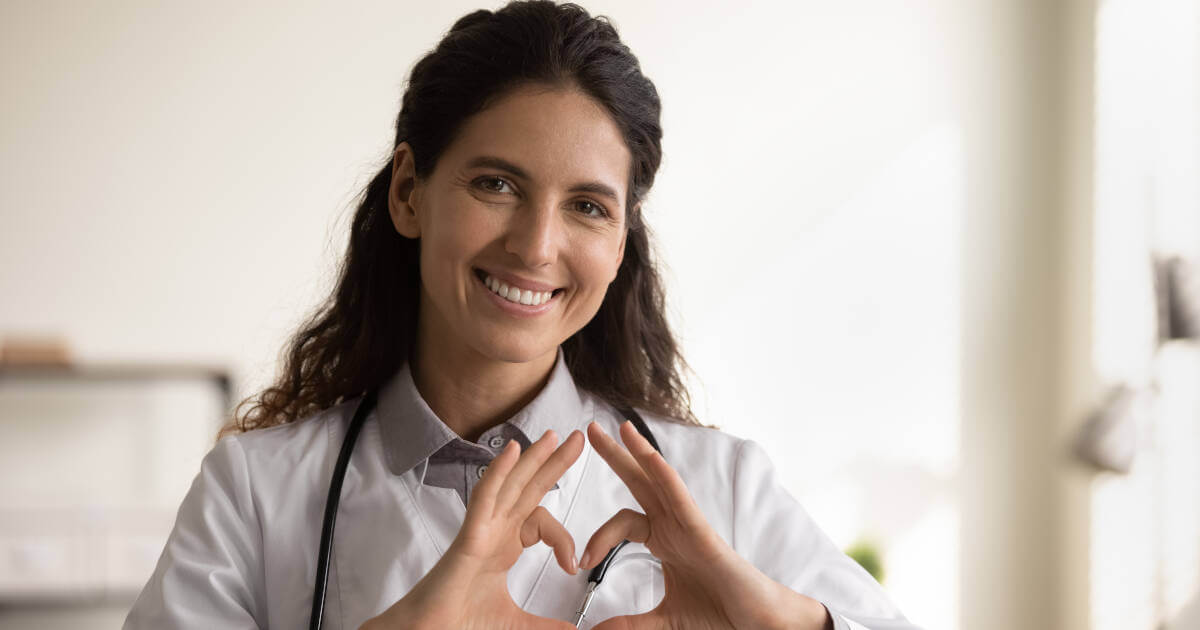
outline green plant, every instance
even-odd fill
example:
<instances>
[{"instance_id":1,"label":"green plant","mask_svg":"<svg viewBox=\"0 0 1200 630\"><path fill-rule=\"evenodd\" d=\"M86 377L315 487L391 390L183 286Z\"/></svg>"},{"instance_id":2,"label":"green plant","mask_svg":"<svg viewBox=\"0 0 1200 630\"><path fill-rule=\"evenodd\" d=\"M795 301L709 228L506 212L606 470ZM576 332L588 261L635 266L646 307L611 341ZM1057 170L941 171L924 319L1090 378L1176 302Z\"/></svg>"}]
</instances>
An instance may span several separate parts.
<instances>
[{"instance_id":1,"label":"green plant","mask_svg":"<svg viewBox=\"0 0 1200 630\"><path fill-rule=\"evenodd\" d=\"M882 584L885 577L882 554L874 542L864 539L859 539L846 549L845 553L859 564L873 577Z\"/></svg>"}]
</instances>

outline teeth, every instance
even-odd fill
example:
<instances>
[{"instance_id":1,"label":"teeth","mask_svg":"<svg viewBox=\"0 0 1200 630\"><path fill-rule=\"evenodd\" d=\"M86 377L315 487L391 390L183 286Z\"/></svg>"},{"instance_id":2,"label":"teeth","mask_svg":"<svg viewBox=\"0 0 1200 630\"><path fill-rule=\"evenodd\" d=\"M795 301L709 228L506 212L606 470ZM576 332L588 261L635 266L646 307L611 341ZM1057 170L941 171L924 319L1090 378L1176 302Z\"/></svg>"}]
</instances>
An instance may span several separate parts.
<instances>
[{"instance_id":1,"label":"teeth","mask_svg":"<svg viewBox=\"0 0 1200 630\"><path fill-rule=\"evenodd\" d=\"M543 304L550 300L552 296L552 292L536 292L528 290L522 290L515 287L510 287L506 284L490 276L486 276L485 281L485 285L496 294L511 302L534 306Z\"/></svg>"}]
</instances>

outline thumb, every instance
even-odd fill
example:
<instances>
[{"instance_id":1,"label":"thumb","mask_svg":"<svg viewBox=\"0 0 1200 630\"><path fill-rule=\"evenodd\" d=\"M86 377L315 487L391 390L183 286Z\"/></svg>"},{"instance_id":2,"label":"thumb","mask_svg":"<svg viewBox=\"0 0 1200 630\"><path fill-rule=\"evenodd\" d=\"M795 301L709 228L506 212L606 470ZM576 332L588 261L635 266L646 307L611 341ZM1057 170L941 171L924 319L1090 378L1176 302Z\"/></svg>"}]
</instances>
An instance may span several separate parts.
<instances>
[{"instance_id":1,"label":"thumb","mask_svg":"<svg viewBox=\"0 0 1200 630\"><path fill-rule=\"evenodd\" d=\"M643 613L645 614L620 616L607 619L593 627L592 630L648 630L655 627L649 613Z\"/></svg>"},{"instance_id":2,"label":"thumb","mask_svg":"<svg viewBox=\"0 0 1200 630\"><path fill-rule=\"evenodd\" d=\"M609 550L622 540L643 543L647 542L650 532L650 523L644 514L626 508L621 510L602 525L592 536L585 548L584 556L578 566L582 569L590 569L601 562L606 556Z\"/></svg>"},{"instance_id":3,"label":"thumb","mask_svg":"<svg viewBox=\"0 0 1200 630\"><path fill-rule=\"evenodd\" d=\"M574 554L574 539L560 522L543 506L538 506L527 519L520 530L521 543L524 547L528 547L541 540L551 547L562 569L573 576L578 570Z\"/></svg>"}]
</instances>

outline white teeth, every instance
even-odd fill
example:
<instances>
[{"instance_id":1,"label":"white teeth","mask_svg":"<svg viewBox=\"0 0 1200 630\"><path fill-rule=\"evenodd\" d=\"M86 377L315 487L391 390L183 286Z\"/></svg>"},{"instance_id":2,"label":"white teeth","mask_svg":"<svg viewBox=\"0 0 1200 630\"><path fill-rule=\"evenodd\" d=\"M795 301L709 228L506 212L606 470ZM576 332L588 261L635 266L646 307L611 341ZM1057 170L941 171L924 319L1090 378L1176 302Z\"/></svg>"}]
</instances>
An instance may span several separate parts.
<instances>
[{"instance_id":1,"label":"white teeth","mask_svg":"<svg viewBox=\"0 0 1200 630\"><path fill-rule=\"evenodd\" d=\"M534 306L543 304L547 302L553 297L552 292L536 292L529 290L522 290L515 287L510 287L502 282L490 276L485 276L485 285L496 294L512 302L521 304Z\"/></svg>"}]
</instances>

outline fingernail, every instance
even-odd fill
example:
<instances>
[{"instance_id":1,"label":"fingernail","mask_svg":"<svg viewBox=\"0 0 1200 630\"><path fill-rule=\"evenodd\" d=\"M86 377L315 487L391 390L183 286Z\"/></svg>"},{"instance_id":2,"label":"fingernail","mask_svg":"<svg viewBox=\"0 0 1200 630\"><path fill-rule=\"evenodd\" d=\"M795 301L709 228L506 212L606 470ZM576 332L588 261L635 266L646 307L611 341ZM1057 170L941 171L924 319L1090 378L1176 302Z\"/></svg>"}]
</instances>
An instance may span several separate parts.
<instances>
[{"instance_id":1,"label":"fingernail","mask_svg":"<svg viewBox=\"0 0 1200 630\"><path fill-rule=\"evenodd\" d=\"M577 560L572 555L571 560L571 564L572 574L578 573L579 566Z\"/></svg>"},{"instance_id":2,"label":"fingernail","mask_svg":"<svg viewBox=\"0 0 1200 630\"><path fill-rule=\"evenodd\" d=\"M585 551L579 561L577 565L581 568L588 566L589 556L589 552Z\"/></svg>"}]
</instances>

